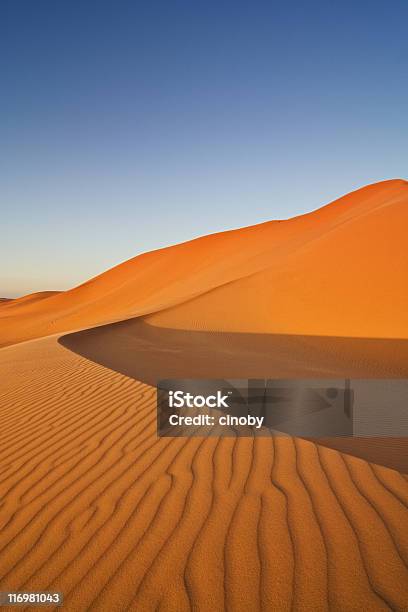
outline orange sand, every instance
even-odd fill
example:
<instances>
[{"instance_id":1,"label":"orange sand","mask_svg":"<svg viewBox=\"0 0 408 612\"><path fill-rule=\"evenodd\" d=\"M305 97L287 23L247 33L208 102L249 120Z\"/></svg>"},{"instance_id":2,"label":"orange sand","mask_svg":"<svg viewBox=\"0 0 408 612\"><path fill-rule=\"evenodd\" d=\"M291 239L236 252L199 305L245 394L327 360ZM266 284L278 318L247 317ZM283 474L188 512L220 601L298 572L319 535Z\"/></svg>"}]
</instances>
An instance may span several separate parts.
<instances>
[{"instance_id":1,"label":"orange sand","mask_svg":"<svg viewBox=\"0 0 408 612\"><path fill-rule=\"evenodd\" d=\"M0 590L59 590L65 592L65 610L210 611L227 610L315 611L408 610L408 480L406 474L407 445L401 439L388 447L375 441L366 448L342 447L348 454L304 440L285 438L231 438L157 439L154 383L160 377L333 376L406 376L408 371L408 250L405 245L408 223L408 183L389 181L361 189L311 214L211 236L139 256L70 291L3 302L0 311L0 431Z\"/></svg>"}]
</instances>

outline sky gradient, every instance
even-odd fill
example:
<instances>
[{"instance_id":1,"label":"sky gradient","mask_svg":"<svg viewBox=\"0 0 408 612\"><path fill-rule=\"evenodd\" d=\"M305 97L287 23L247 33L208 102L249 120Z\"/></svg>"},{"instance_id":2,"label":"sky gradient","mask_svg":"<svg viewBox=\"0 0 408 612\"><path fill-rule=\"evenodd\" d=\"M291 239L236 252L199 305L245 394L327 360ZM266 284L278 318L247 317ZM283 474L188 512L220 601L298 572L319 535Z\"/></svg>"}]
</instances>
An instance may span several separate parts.
<instances>
[{"instance_id":1,"label":"sky gradient","mask_svg":"<svg viewBox=\"0 0 408 612\"><path fill-rule=\"evenodd\" d=\"M285 218L312 210L360 186L383 179L408 177L408 60L408 2L238 2L104 2L4 0L0 5L0 202L1 208L0 297L13 297L34 291L69 288L136 254L212 232L249 225L276 218Z\"/></svg>"}]
</instances>

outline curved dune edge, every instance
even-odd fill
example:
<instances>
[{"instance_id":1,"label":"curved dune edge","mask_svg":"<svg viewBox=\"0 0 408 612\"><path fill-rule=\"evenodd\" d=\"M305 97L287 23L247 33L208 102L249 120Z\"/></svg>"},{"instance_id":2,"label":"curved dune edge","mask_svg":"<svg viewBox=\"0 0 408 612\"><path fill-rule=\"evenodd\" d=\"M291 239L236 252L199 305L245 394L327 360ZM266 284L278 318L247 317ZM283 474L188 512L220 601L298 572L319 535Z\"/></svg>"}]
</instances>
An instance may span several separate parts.
<instances>
[{"instance_id":1,"label":"curved dune edge","mask_svg":"<svg viewBox=\"0 0 408 612\"><path fill-rule=\"evenodd\" d=\"M377 339L362 340L358 339L291 336L271 336L259 334L243 334L196 332L158 328L147 324L141 319L134 319L63 335L57 339L58 343L77 355L127 377L153 387L162 379L267 378L399 378L408 376L408 342ZM347 438L336 437L318 441L323 445L343 451L366 460L408 473L408 439L403 437Z\"/></svg>"},{"instance_id":2,"label":"curved dune edge","mask_svg":"<svg viewBox=\"0 0 408 612\"><path fill-rule=\"evenodd\" d=\"M59 590L65 593L65 609L74 612L91 610L190 610L192 606L201 610L281 610L405 610L408 599L408 483L406 475L297 439L157 439L156 433L154 388L68 351L52 337L1 350L0 423L3 440L0 450L1 472L1 508L0 590Z\"/></svg>"}]
</instances>

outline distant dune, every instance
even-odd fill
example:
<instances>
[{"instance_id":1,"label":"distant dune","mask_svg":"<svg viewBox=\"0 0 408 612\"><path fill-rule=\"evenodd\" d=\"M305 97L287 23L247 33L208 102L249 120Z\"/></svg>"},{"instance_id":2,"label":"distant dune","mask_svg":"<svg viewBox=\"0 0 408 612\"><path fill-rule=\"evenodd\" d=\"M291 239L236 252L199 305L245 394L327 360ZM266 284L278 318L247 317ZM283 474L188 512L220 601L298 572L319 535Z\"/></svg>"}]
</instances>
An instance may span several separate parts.
<instances>
[{"instance_id":1,"label":"distant dune","mask_svg":"<svg viewBox=\"0 0 408 612\"><path fill-rule=\"evenodd\" d=\"M309 377L408 377L408 182L396 179L365 187L309 214L208 236L136 257L69 291L36 293L0 304L0 525L0 590L60 590L65 596L64 610L201 612L258 610L307 612L408 611L408 447L406 439L322 440L322 444L290 437L248 438L157 438L155 383L160 378Z\"/></svg>"},{"instance_id":2,"label":"distant dune","mask_svg":"<svg viewBox=\"0 0 408 612\"><path fill-rule=\"evenodd\" d=\"M26 295L19 298L9 299L11 298L0 299L0 301L7 302L3 306L7 306L7 310L3 311L8 313L9 309L14 309L23 305L31 304L38 301L51 297L60 293L59 291L43 291Z\"/></svg>"}]
</instances>

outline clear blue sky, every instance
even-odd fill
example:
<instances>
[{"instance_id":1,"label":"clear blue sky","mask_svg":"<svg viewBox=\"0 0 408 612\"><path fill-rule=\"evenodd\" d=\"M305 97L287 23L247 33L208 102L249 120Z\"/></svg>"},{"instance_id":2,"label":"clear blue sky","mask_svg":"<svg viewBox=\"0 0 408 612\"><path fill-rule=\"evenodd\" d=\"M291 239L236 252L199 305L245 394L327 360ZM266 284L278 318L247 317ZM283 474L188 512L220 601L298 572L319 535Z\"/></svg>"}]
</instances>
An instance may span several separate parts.
<instances>
[{"instance_id":1,"label":"clear blue sky","mask_svg":"<svg viewBox=\"0 0 408 612\"><path fill-rule=\"evenodd\" d=\"M59 0L3 0L0 4L0 188L1 222L0 257L0 298L45 289L65 289L139 253L215 231L248 225L275 218L285 218L316 208L349 191L370 182L408 175L408 3L404 0L279 2L167 1L146 2Z\"/></svg>"}]
</instances>

